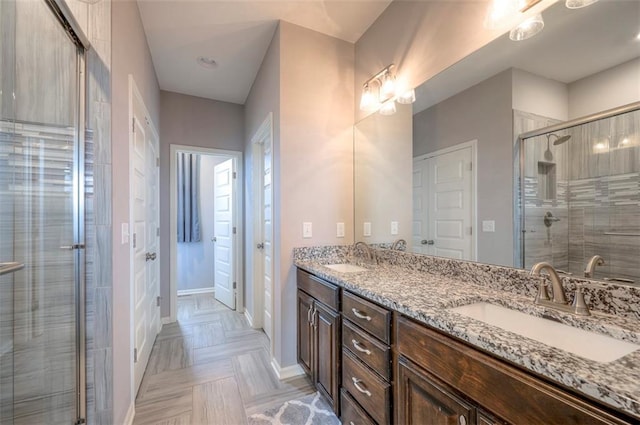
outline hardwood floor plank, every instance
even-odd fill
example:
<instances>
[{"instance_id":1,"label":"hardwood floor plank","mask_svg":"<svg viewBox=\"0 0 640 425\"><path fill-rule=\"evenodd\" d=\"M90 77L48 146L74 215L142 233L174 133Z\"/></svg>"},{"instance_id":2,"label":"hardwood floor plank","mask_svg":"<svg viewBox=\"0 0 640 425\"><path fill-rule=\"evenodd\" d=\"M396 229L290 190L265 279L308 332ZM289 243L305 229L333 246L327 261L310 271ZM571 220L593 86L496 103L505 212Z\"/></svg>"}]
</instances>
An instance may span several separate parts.
<instances>
[{"instance_id":1,"label":"hardwood floor plank","mask_svg":"<svg viewBox=\"0 0 640 425\"><path fill-rule=\"evenodd\" d=\"M230 359L232 356L241 354L253 350L259 349L264 347L263 342L255 338L244 340L238 340L233 342L229 342L221 345L194 349L194 365L204 364L224 359Z\"/></svg>"},{"instance_id":2,"label":"hardwood floor plank","mask_svg":"<svg viewBox=\"0 0 640 425\"><path fill-rule=\"evenodd\" d=\"M214 322L194 326L193 337L193 348L201 348L224 344L226 341L226 337L221 322Z\"/></svg>"},{"instance_id":3,"label":"hardwood floor plank","mask_svg":"<svg viewBox=\"0 0 640 425\"><path fill-rule=\"evenodd\" d=\"M237 382L233 377L220 380L199 385L193 388L193 399L192 416L194 424L205 425L222 425L226 424L233 425L246 424L246 418Z\"/></svg>"},{"instance_id":4,"label":"hardwood floor plank","mask_svg":"<svg viewBox=\"0 0 640 425\"><path fill-rule=\"evenodd\" d=\"M161 372L183 368L193 365L193 337L175 337L177 338L166 339L155 342L147 367L145 374L155 375Z\"/></svg>"}]
</instances>

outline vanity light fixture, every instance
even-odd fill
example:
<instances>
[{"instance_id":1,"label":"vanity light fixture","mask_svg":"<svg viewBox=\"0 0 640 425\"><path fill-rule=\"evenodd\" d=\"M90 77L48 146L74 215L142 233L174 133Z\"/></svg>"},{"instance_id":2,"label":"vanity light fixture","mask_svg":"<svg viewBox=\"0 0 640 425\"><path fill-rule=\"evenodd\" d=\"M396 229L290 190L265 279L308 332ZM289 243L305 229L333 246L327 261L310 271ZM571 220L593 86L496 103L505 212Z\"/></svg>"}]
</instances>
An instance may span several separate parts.
<instances>
[{"instance_id":1,"label":"vanity light fixture","mask_svg":"<svg viewBox=\"0 0 640 425\"><path fill-rule=\"evenodd\" d=\"M364 83L360 103L360 109L367 112L379 111L383 115L393 115L396 111L396 102L403 104L410 104L415 102L415 90L404 87L396 81L395 66L392 64L386 67Z\"/></svg>"}]
</instances>

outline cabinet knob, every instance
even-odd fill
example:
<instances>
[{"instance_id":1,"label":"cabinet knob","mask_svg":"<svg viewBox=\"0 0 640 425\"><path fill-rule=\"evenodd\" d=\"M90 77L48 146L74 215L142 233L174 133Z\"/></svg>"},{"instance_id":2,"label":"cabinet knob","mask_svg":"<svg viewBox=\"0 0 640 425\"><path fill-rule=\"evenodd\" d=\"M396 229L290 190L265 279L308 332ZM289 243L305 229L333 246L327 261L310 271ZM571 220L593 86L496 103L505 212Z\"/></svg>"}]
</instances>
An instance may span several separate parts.
<instances>
[{"instance_id":1,"label":"cabinet knob","mask_svg":"<svg viewBox=\"0 0 640 425\"><path fill-rule=\"evenodd\" d=\"M459 424L460 425L467 425L467 421L465 416L464 415L460 415L458 420Z\"/></svg>"}]
</instances>

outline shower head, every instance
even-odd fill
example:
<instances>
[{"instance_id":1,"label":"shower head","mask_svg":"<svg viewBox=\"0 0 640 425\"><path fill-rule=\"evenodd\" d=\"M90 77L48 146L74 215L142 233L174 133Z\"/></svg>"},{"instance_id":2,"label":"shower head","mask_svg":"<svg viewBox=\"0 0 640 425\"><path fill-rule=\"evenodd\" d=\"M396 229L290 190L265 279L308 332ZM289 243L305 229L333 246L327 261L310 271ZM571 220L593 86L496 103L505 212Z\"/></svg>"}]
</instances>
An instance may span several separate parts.
<instances>
[{"instance_id":1,"label":"shower head","mask_svg":"<svg viewBox=\"0 0 640 425\"><path fill-rule=\"evenodd\" d=\"M556 136L556 139L553 144L556 146L564 143L570 139L571 137L571 135L567 135L563 136L560 137L554 134L551 135Z\"/></svg>"}]
</instances>

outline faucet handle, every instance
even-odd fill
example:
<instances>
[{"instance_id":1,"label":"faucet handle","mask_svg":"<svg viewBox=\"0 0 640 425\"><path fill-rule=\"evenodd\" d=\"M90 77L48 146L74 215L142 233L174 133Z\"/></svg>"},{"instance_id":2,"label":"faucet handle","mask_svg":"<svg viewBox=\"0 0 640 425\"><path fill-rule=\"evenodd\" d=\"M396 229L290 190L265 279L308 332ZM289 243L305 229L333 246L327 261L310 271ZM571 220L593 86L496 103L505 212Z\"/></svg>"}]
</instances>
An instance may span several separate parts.
<instances>
[{"instance_id":1,"label":"faucet handle","mask_svg":"<svg viewBox=\"0 0 640 425\"><path fill-rule=\"evenodd\" d=\"M548 285L545 279L541 277L540 282L539 289L534 302L537 303L542 300L548 301L551 299L550 298L547 287Z\"/></svg>"},{"instance_id":2,"label":"faucet handle","mask_svg":"<svg viewBox=\"0 0 640 425\"><path fill-rule=\"evenodd\" d=\"M582 285L577 285L574 295L574 298L571 306L573 309L575 314L580 315L587 316L591 315L589 309L585 301L584 296L583 289Z\"/></svg>"}]
</instances>

